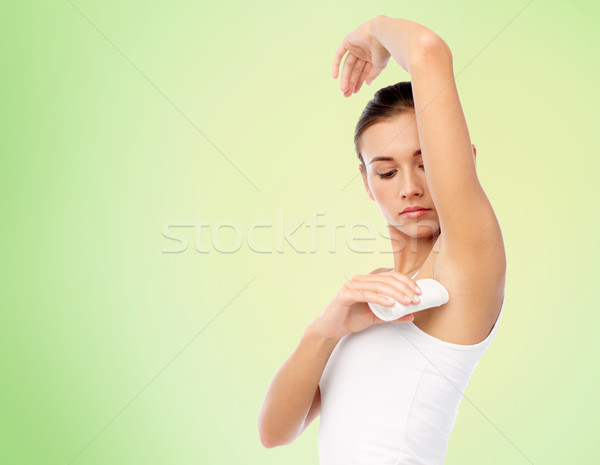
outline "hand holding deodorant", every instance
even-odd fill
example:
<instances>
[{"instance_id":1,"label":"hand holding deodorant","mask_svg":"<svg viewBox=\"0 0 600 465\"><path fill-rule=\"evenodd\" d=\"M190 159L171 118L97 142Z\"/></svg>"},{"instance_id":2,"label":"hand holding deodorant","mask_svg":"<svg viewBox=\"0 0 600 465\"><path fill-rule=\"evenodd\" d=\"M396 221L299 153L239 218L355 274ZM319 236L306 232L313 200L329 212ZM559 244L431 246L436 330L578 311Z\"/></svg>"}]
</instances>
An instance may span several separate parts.
<instances>
[{"instance_id":1,"label":"hand holding deodorant","mask_svg":"<svg viewBox=\"0 0 600 465\"><path fill-rule=\"evenodd\" d=\"M389 307L369 302L368 303L371 310L376 316L385 321L392 321L414 312L442 305L449 301L449 294L446 288L439 282L431 278L424 278L416 281L417 285L421 288L422 292L420 296L420 302L416 304L411 304L405 305L395 301L394 307Z\"/></svg>"}]
</instances>

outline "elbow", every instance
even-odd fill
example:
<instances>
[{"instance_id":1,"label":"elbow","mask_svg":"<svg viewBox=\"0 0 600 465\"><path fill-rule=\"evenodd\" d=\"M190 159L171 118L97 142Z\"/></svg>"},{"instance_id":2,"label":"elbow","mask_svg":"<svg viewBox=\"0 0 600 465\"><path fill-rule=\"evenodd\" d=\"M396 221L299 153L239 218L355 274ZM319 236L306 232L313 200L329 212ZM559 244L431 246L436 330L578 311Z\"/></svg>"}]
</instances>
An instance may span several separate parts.
<instances>
[{"instance_id":1,"label":"elbow","mask_svg":"<svg viewBox=\"0 0 600 465\"><path fill-rule=\"evenodd\" d=\"M266 433L264 426L263 428L262 419L260 415L259 415L257 427L260 441L263 447L267 448L267 449L271 448L275 446L271 440L270 436Z\"/></svg>"},{"instance_id":2,"label":"elbow","mask_svg":"<svg viewBox=\"0 0 600 465\"><path fill-rule=\"evenodd\" d=\"M430 52L437 52L441 51L451 53L450 48L446 42L438 35L434 32L430 30L420 33L418 40L418 46L421 51Z\"/></svg>"},{"instance_id":3,"label":"elbow","mask_svg":"<svg viewBox=\"0 0 600 465\"><path fill-rule=\"evenodd\" d=\"M260 439L262 446L268 449L275 447L275 444L269 442L268 438L261 434L260 437Z\"/></svg>"},{"instance_id":4,"label":"elbow","mask_svg":"<svg viewBox=\"0 0 600 465\"><path fill-rule=\"evenodd\" d=\"M257 424L259 437L262 446L268 449L276 447L282 444L275 436L269 432L269 428L265 427L264 423L260 416L258 420L258 426Z\"/></svg>"},{"instance_id":5,"label":"elbow","mask_svg":"<svg viewBox=\"0 0 600 465\"><path fill-rule=\"evenodd\" d=\"M260 441L263 447L269 449L287 444L286 442L282 442L278 441L271 436L262 432L259 430Z\"/></svg>"},{"instance_id":6,"label":"elbow","mask_svg":"<svg viewBox=\"0 0 600 465\"><path fill-rule=\"evenodd\" d=\"M268 432L263 428L259 427L258 429L260 441L263 447L269 449L293 443L296 437L296 436L287 437L287 438L280 435L274 434Z\"/></svg>"},{"instance_id":7,"label":"elbow","mask_svg":"<svg viewBox=\"0 0 600 465\"><path fill-rule=\"evenodd\" d=\"M303 429L295 429L284 423L282 424L279 420L271 418L264 410L262 407L258 417L257 426L260 441L263 446L268 449L293 443L301 433Z\"/></svg>"},{"instance_id":8,"label":"elbow","mask_svg":"<svg viewBox=\"0 0 600 465\"><path fill-rule=\"evenodd\" d=\"M414 53L416 60L422 60L423 58L432 57L437 61L441 58L448 58L452 61L452 54L449 46L442 38L431 30L420 32L416 42L416 52Z\"/></svg>"},{"instance_id":9,"label":"elbow","mask_svg":"<svg viewBox=\"0 0 600 465\"><path fill-rule=\"evenodd\" d=\"M266 448L269 449L293 443L297 436L283 437L283 436L266 432L264 428L259 428L259 435L261 444Z\"/></svg>"}]
</instances>

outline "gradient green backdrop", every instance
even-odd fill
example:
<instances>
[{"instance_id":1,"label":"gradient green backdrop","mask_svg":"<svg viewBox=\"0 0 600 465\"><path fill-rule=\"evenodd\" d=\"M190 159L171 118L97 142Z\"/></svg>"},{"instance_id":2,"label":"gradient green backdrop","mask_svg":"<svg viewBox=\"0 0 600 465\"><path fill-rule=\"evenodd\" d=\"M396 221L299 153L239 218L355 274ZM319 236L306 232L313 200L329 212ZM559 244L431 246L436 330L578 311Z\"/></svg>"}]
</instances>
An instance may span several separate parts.
<instances>
[{"instance_id":1,"label":"gradient green backdrop","mask_svg":"<svg viewBox=\"0 0 600 465\"><path fill-rule=\"evenodd\" d=\"M1 464L317 464L318 419L291 445L265 450L258 439L257 415L270 380L297 345L305 327L324 309L347 277L393 263L385 236L350 248L340 227L333 252L329 249L330 226L319 228L313 239L304 225L280 249L275 225L282 214L287 231L321 211L320 223L382 225L383 217L362 189L352 143L354 123L376 89L410 77L394 60L373 85L346 99L330 75L331 58L345 34L376 14L412 19L434 29L453 49L457 84L477 155L478 173L502 227L509 262L505 310L495 339L476 370L465 393L447 453L447 465L599 463L598 439L598 304L593 290L599 283L597 239L599 186L598 97L598 8L591 2L506 1L230 2L101 2L97 1L5 2L1 8L2 91L1 184L2 225ZM255 231L253 247L249 236L253 224L274 224Z\"/></svg>"}]
</instances>

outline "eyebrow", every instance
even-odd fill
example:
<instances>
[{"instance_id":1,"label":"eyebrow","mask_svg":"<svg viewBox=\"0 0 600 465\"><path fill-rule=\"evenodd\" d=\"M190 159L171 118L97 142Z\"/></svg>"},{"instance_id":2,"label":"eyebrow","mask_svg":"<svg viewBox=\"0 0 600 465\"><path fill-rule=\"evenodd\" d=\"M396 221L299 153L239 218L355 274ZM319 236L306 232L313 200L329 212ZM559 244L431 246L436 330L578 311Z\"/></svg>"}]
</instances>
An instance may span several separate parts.
<instances>
[{"instance_id":1,"label":"eyebrow","mask_svg":"<svg viewBox=\"0 0 600 465\"><path fill-rule=\"evenodd\" d=\"M374 162L379 161L395 161L394 158L390 157L380 156L378 156L374 158L368 163L369 165ZM412 155L412 157L416 157L422 154L421 149L417 149Z\"/></svg>"}]
</instances>

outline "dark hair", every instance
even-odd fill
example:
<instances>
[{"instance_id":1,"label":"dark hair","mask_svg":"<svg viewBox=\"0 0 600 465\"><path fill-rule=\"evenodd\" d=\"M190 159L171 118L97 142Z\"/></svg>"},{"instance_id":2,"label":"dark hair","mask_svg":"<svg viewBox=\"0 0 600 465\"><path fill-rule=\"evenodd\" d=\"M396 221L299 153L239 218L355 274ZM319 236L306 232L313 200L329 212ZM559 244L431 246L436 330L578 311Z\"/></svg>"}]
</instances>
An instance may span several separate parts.
<instances>
[{"instance_id":1,"label":"dark hair","mask_svg":"<svg viewBox=\"0 0 600 465\"><path fill-rule=\"evenodd\" d=\"M360 138L367 128L390 117L394 117L408 111L414 111L414 104L411 81L404 81L379 89L375 94L372 100L369 101L362 113L356 125L355 132L354 141L356 153L362 165L363 171L366 171L366 166L359 148Z\"/></svg>"}]
</instances>

